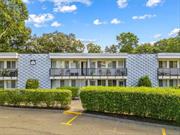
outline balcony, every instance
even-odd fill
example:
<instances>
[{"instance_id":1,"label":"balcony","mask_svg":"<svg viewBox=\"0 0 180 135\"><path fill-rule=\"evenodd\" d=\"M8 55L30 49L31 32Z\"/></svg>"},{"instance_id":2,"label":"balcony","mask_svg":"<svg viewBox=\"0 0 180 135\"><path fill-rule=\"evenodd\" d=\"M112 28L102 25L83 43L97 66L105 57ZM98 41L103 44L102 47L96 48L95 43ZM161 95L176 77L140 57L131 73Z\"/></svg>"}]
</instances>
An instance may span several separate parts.
<instances>
[{"instance_id":1,"label":"balcony","mask_svg":"<svg viewBox=\"0 0 180 135\"><path fill-rule=\"evenodd\" d=\"M50 76L54 76L52 77L59 76L127 76L127 69L125 68L110 69L108 68L87 68L81 69L82 68L77 69L77 68L72 69L74 68L69 69L59 68L51 68L50 71Z\"/></svg>"},{"instance_id":2,"label":"balcony","mask_svg":"<svg viewBox=\"0 0 180 135\"><path fill-rule=\"evenodd\" d=\"M180 76L180 68L159 68L158 71L158 76Z\"/></svg>"},{"instance_id":3,"label":"balcony","mask_svg":"<svg viewBox=\"0 0 180 135\"><path fill-rule=\"evenodd\" d=\"M0 69L0 77L17 77L18 75L18 70L16 69Z\"/></svg>"}]
</instances>

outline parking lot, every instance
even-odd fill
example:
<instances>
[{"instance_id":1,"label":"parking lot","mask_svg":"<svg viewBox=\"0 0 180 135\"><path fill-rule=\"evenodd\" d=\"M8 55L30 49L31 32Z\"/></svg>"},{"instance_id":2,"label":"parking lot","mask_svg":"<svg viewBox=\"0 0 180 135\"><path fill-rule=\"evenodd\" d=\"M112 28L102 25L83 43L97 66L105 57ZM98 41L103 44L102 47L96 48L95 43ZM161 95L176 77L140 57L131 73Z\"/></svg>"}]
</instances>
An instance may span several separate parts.
<instances>
[{"instance_id":1,"label":"parking lot","mask_svg":"<svg viewBox=\"0 0 180 135\"><path fill-rule=\"evenodd\" d=\"M0 107L0 135L57 135L180 135L180 128L178 127L163 125L155 124L144 122L138 122L136 121L117 118L97 117L93 115L82 114L80 115L69 112L64 113L63 111L58 110L36 109L22 108Z\"/></svg>"}]
</instances>

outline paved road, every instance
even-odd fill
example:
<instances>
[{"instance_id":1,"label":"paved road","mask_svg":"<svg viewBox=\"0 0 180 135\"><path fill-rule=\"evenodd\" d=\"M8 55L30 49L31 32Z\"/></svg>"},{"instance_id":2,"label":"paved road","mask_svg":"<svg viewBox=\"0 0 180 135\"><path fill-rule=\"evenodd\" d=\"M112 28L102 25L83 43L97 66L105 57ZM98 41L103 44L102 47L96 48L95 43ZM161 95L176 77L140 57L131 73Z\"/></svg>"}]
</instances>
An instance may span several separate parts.
<instances>
[{"instance_id":1,"label":"paved road","mask_svg":"<svg viewBox=\"0 0 180 135\"><path fill-rule=\"evenodd\" d=\"M93 115L88 115L84 114L80 115L65 114L61 111L56 110L30 109L20 108L0 107L0 135L163 135L162 128L165 128L166 132L166 135L180 135L180 127L167 126L163 125L153 124L133 121L129 120L121 119L113 118L115 119L98 118ZM70 126L62 124L72 120L76 115L77 117L72 122Z\"/></svg>"}]
</instances>

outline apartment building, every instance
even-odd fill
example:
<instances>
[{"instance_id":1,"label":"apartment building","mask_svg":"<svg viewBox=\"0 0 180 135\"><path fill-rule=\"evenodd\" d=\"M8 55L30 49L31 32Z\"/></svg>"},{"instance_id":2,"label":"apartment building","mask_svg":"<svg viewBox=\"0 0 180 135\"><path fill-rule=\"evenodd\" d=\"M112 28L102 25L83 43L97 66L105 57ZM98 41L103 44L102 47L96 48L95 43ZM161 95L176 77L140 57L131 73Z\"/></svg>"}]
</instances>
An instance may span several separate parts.
<instances>
[{"instance_id":1,"label":"apartment building","mask_svg":"<svg viewBox=\"0 0 180 135\"><path fill-rule=\"evenodd\" d=\"M89 86L136 86L139 78L145 75L149 76L154 87L174 87L180 85L180 53L170 53L148 54L128 54L124 53L110 54L103 53L99 54L71 53L60 53L38 54L28 54L6 53L0 53L0 88L25 88L25 86L27 79L38 79L40 83L40 88L54 88L66 86L73 86L78 87Z\"/></svg>"}]
</instances>

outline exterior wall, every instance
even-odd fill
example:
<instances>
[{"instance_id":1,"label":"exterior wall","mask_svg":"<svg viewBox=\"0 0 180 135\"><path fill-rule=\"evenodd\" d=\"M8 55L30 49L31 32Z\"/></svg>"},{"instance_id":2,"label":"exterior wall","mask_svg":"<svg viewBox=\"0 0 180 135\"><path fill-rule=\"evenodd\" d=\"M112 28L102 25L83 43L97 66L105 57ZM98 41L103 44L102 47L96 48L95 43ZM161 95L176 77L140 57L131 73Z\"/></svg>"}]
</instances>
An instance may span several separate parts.
<instances>
[{"instance_id":1,"label":"exterior wall","mask_svg":"<svg viewBox=\"0 0 180 135\"><path fill-rule=\"evenodd\" d=\"M48 54L19 54L18 65L18 88L25 88L26 83L27 79L38 79L40 84L40 88L51 88L51 83L49 75L49 71L51 64ZM34 65L30 64L31 59L36 61L36 64Z\"/></svg>"},{"instance_id":2,"label":"exterior wall","mask_svg":"<svg viewBox=\"0 0 180 135\"><path fill-rule=\"evenodd\" d=\"M128 72L127 79L127 86L136 86L139 78L145 75L148 75L150 77L153 87L158 86L157 71L158 66L158 62L157 55L155 54L129 54L127 60L127 68Z\"/></svg>"}]
</instances>

